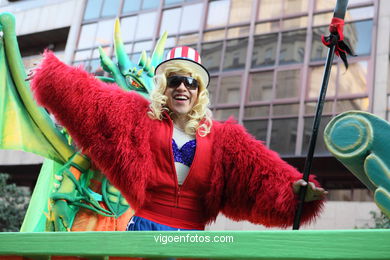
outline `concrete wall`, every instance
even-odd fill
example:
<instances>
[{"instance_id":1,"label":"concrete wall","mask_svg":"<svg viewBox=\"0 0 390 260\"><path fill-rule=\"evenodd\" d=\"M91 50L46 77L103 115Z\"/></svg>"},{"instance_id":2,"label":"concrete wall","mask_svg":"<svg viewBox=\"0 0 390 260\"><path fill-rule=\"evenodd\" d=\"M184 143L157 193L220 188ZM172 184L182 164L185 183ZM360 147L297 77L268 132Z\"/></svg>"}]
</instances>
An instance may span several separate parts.
<instances>
[{"instance_id":1,"label":"concrete wall","mask_svg":"<svg viewBox=\"0 0 390 260\"><path fill-rule=\"evenodd\" d=\"M71 26L71 25L75 18L75 13L79 7L79 3L84 1L71 0L66 1L35 1L36 5L31 8L26 9L19 8L23 5L16 4L12 4L3 9L4 11L8 11L14 14L16 19L16 35L22 35L51 30Z\"/></svg>"},{"instance_id":2,"label":"concrete wall","mask_svg":"<svg viewBox=\"0 0 390 260\"><path fill-rule=\"evenodd\" d=\"M386 117L387 110L390 106L387 99L388 88L390 87L389 76L390 67L389 65L390 43L390 1L386 0L379 0L379 15L377 27L377 37L376 48L374 84L373 103L373 113L385 119Z\"/></svg>"},{"instance_id":3,"label":"concrete wall","mask_svg":"<svg viewBox=\"0 0 390 260\"><path fill-rule=\"evenodd\" d=\"M379 212L378 208L374 202L354 202L334 201L330 201L326 203L322 213L315 223L303 226L299 229L316 230L332 230L349 229L362 228L368 225L373 226L374 224L369 212L374 211ZM220 214L214 224L210 225L205 229L212 230L263 230L268 229L263 226L252 224L246 221L239 222L235 222ZM272 228L272 230L279 230L276 228Z\"/></svg>"}]
</instances>

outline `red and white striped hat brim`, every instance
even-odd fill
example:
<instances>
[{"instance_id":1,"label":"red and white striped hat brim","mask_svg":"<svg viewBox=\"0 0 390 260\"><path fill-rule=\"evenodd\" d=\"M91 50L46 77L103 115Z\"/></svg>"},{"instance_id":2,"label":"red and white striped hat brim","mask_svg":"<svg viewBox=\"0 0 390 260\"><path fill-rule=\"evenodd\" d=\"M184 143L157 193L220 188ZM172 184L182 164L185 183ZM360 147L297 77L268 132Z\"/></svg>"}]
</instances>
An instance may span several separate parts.
<instances>
[{"instance_id":1,"label":"red and white striped hat brim","mask_svg":"<svg viewBox=\"0 0 390 260\"><path fill-rule=\"evenodd\" d=\"M167 53L166 60L161 63L156 67L155 72L156 76L170 61L179 61L183 62L187 66L191 68L199 74L202 78L207 88L209 83L210 79L209 73L205 67L201 63L201 59L199 53L194 49L190 47L184 46L179 46L181 47L176 47L172 49Z\"/></svg>"}]
</instances>

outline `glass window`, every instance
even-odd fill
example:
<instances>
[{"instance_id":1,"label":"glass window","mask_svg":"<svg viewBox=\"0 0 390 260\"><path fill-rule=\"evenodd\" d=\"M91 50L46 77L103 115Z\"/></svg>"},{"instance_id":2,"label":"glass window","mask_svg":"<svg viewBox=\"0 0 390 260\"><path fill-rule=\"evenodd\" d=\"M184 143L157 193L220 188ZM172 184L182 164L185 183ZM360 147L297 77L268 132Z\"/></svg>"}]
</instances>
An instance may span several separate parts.
<instances>
[{"instance_id":1,"label":"glass window","mask_svg":"<svg viewBox=\"0 0 390 260\"><path fill-rule=\"evenodd\" d=\"M97 26L97 23L95 23L91 24L83 25L81 29L78 45L78 49L88 48L89 47L93 46L94 43Z\"/></svg>"},{"instance_id":2,"label":"glass window","mask_svg":"<svg viewBox=\"0 0 390 260\"><path fill-rule=\"evenodd\" d=\"M180 3L184 1L185 0L164 0L164 6L168 6L168 5Z\"/></svg>"},{"instance_id":3,"label":"glass window","mask_svg":"<svg viewBox=\"0 0 390 260\"><path fill-rule=\"evenodd\" d=\"M176 8L174 9L170 9L163 12L162 20L160 30L160 34L161 34L166 31L167 31L169 35L176 35L178 32L180 21L181 12L181 8Z\"/></svg>"},{"instance_id":4,"label":"glass window","mask_svg":"<svg viewBox=\"0 0 390 260\"><path fill-rule=\"evenodd\" d=\"M234 119L237 119L239 114L239 108L230 108L228 109L217 109L214 113L213 115L216 120L226 120L230 118L230 117L234 117Z\"/></svg>"},{"instance_id":5,"label":"glass window","mask_svg":"<svg viewBox=\"0 0 390 260\"><path fill-rule=\"evenodd\" d=\"M134 44L129 43L131 44L125 44L124 47L125 48L125 52L128 54L132 53L133 45Z\"/></svg>"},{"instance_id":6,"label":"glass window","mask_svg":"<svg viewBox=\"0 0 390 260\"><path fill-rule=\"evenodd\" d=\"M271 113L275 116L297 116L299 113L299 104L281 104L277 105L273 105L273 110L272 108L273 113Z\"/></svg>"},{"instance_id":7,"label":"glass window","mask_svg":"<svg viewBox=\"0 0 390 260\"><path fill-rule=\"evenodd\" d=\"M317 67L312 67L310 70L309 80L308 91L308 97L311 98L318 98L322 84L323 75L324 71L324 66L315 66ZM337 65L333 65L331 70L331 74L329 80L327 90L327 96L335 96L335 90L337 74Z\"/></svg>"},{"instance_id":8,"label":"glass window","mask_svg":"<svg viewBox=\"0 0 390 260\"><path fill-rule=\"evenodd\" d=\"M246 57L247 48L248 42L248 38L242 38L244 39L239 39L231 40L227 41L226 46L226 48L224 58L224 63L223 68L224 70L241 69L245 67Z\"/></svg>"},{"instance_id":9,"label":"glass window","mask_svg":"<svg viewBox=\"0 0 390 260\"><path fill-rule=\"evenodd\" d=\"M266 19L270 19L280 17L282 13L282 1L268 0L261 0L259 6L258 19L262 19L262 20Z\"/></svg>"},{"instance_id":10,"label":"glass window","mask_svg":"<svg viewBox=\"0 0 390 260\"><path fill-rule=\"evenodd\" d=\"M93 59L93 61L92 59L90 63L89 67L90 65L90 69L89 73L90 72L97 76L103 76L104 74L104 70L101 68L100 63L100 59Z\"/></svg>"},{"instance_id":11,"label":"glass window","mask_svg":"<svg viewBox=\"0 0 390 260\"><path fill-rule=\"evenodd\" d=\"M202 44L202 52L201 50L202 64L209 70L210 74L212 72L219 71L220 63L222 55L223 42L222 41L220 42L206 43Z\"/></svg>"},{"instance_id":12,"label":"glass window","mask_svg":"<svg viewBox=\"0 0 390 260\"><path fill-rule=\"evenodd\" d=\"M218 78L216 77L212 77L211 76L210 81L208 88L210 104L213 105L215 104L214 101L217 88L218 82Z\"/></svg>"},{"instance_id":13,"label":"glass window","mask_svg":"<svg viewBox=\"0 0 390 260\"><path fill-rule=\"evenodd\" d=\"M240 101L240 93L241 81L241 77L240 75L237 75L233 76L223 77L221 80L221 85L219 90L218 103L219 104L238 104Z\"/></svg>"},{"instance_id":14,"label":"glass window","mask_svg":"<svg viewBox=\"0 0 390 260\"><path fill-rule=\"evenodd\" d=\"M278 31L280 28L279 21L274 21L276 22L268 22L260 23L255 26L255 34L263 34Z\"/></svg>"},{"instance_id":15,"label":"glass window","mask_svg":"<svg viewBox=\"0 0 390 260\"><path fill-rule=\"evenodd\" d=\"M84 20L93 19L95 19L99 17L100 16L100 12L103 0L88 0L84 15Z\"/></svg>"},{"instance_id":16,"label":"glass window","mask_svg":"<svg viewBox=\"0 0 390 260\"><path fill-rule=\"evenodd\" d=\"M200 23L202 15L203 5L201 2L200 4L190 5L183 7L183 12L181 21L180 26L180 33L185 32L192 31L196 31L200 30Z\"/></svg>"},{"instance_id":17,"label":"glass window","mask_svg":"<svg viewBox=\"0 0 390 260\"><path fill-rule=\"evenodd\" d=\"M203 37L204 39L204 41L213 41L223 39L225 38L225 30L214 30L216 31L211 31L205 32Z\"/></svg>"},{"instance_id":18,"label":"glass window","mask_svg":"<svg viewBox=\"0 0 390 260\"><path fill-rule=\"evenodd\" d=\"M310 1L304 0L285 0L284 5L284 13L285 15L289 15L297 13L307 12L308 8L308 2Z\"/></svg>"},{"instance_id":19,"label":"glass window","mask_svg":"<svg viewBox=\"0 0 390 260\"><path fill-rule=\"evenodd\" d=\"M256 36L255 35L254 44L252 58L252 67L258 67L274 65L275 63L276 50L277 46L278 35L279 34L276 33L272 34Z\"/></svg>"},{"instance_id":20,"label":"glass window","mask_svg":"<svg viewBox=\"0 0 390 260\"><path fill-rule=\"evenodd\" d=\"M340 73L339 77L338 86L338 96L356 94L367 94L367 61L363 61L351 64L350 64L348 69L344 73Z\"/></svg>"},{"instance_id":21,"label":"glass window","mask_svg":"<svg viewBox=\"0 0 390 260\"><path fill-rule=\"evenodd\" d=\"M74 56L74 61L76 61L87 60L91 58L91 50L86 50L82 51L77 51Z\"/></svg>"},{"instance_id":22,"label":"glass window","mask_svg":"<svg viewBox=\"0 0 390 260\"><path fill-rule=\"evenodd\" d=\"M283 29L291 29L307 27L308 23L308 20L307 16L302 17L289 19L287 19L283 20Z\"/></svg>"},{"instance_id":23,"label":"glass window","mask_svg":"<svg viewBox=\"0 0 390 260\"><path fill-rule=\"evenodd\" d=\"M113 39L113 35L114 25L115 20L113 19L109 19L111 20L106 20L98 22L97 34L96 37L95 42L95 46L103 45L107 45L111 43Z\"/></svg>"},{"instance_id":24,"label":"glass window","mask_svg":"<svg viewBox=\"0 0 390 260\"><path fill-rule=\"evenodd\" d=\"M311 61L325 60L327 56L328 50L328 48L322 43L321 39L321 35L328 35L329 33L328 26L322 26L324 27L313 28L312 45L311 54Z\"/></svg>"},{"instance_id":25,"label":"glass window","mask_svg":"<svg viewBox=\"0 0 390 260\"><path fill-rule=\"evenodd\" d=\"M176 37L168 37L165 43L165 48L169 48L168 52L170 49L171 48L175 47L176 43ZM166 56L167 55L163 56L166 57Z\"/></svg>"},{"instance_id":26,"label":"glass window","mask_svg":"<svg viewBox=\"0 0 390 260\"><path fill-rule=\"evenodd\" d=\"M249 35L249 26L242 26L240 27L236 27L228 29L227 36L227 38L233 38L244 37Z\"/></svg>"},{"instance_id":27,"label":"glass window","mask_svg":"<svg viewBox=\"0 0 390 260\"><path fill-rule=\"evenodd\" d=\"M316 112L317 102L309 102L305 103L305 115L314 115ZM333 110L333 101L325 101L322 112L324 113L322 114L331 114Z\"/></svg>"},{"instance_id":28,"label":"glass window","mask_svg":"<svg viewBox=\"0 0 390 260\"><path fill-rule=\"evenodd\" d=\"M192 44L196 44L198 42L199 36L196 32L195 34L184 35L180 35L178 43L178 45L184 45L186 46Z\"/></svg>"},{"instance_id":29,"label":"glass window","mask_svg":"<svg viewBox=\"0 0 390 260\"><path fill-rule=\"evenodd\" d=\"M332 118L331 116L322 116L318 132L317 140L315 150L315 155L329 155L329 153L325 145L323 136L324 130L326 126ZM313 127L314 119L313 117L309 117L304 119L304 129L302 147L302 155L306 155L307 154Z\"/></svg>"},{"instance_id":30,"label":"glass window","mask_svg":"<svg viewBox=\"0 0 390 260\"><path fill-rule=\"evenodd\" d=\"M347 111L353 110L357 110L368 111L369 105L369 99L367 98L362 98L358 99L351 99L341 100L337 100L336 105L336 113L341 113Z\"/></svg>"},{"instance_id":31,"label":"glass window","mask_svg":"<svg viewBox=\"0 0 390 260\"><path fill-rule=\"evenodd\" d=\"M282 33L282 40L280 53L279 60L279 64L299 63L303 63L305 50L306 34L306 29L298 30L290 32L286 32Z\"/></svg>"},{"instance_id":32,"label":"glass window","mask_svg":"<svg viewBox=\"0 0 390 260\"><path fill-rule=\"evenodd\" d=\"M148 13L140 14L138 20L136 31L135 38L138 39L152 38L154 30L154 27L156 23L156 12L152 12Z\"/></svg>"},{"instance_id":33,"label":"glass window","mask_svg":"<svg viewBox=\"0 0 390 260\"><path fill-rule=\"evenodd\" d=\"M272 91L273 83L273 71L268 71L264 72L259 72L251 74L250 75L248 99L249 102L260 101L270 101L273 97Z\"/></svg>"},{"instance_id":34,"label":"glass window","mask_svg":"<svg viewBox=\"0 0 390 260\"><path fill-rule=\"evenodd\" d=\"M333 16L333 12L329 12L327 13L318 14L314 15L313 21L313 25L315 26L322 25L326 25L326 27L327 29L331 21ZM326 30L326 33L329 34L329 30Z\"/></svg>"},{"instance_id":35,"label":"glass window","mask_svg":"<svg viewBox=\"0 0 390 260\"><path fill-rule=\"evenodd\" d=\"M252 134L257 140L261 140L265 142L267 137L268 120L247 120L243 122L244 126L250 134Z\"/></svg>"},{"instance_id":36,"label":"glass window","mask_svg":"<svg viewBox=\"0 0 390 260\"><path fill-rule=\"evenodd\" d=\"M367 21L355 22L346 24L344 27L344 34L350 46L356 55L360 56L367 55L371 54L371 44L373 21L369 20Z\"/></svg>"},{"instance_id":37,"label":"glass window","mask_svg":"<svg viewBox=\"0 0 390 260\"><path fill-rule=\"evenodd\" d=\"M366 19L368 18L372 18L374 15L374 7L372 6L368 6L370 7L357 8L351 9L347 9L347 11L345 17L345 21L358 20Z\"/></svg>"},{"instance_id":38,"label":"glass window","mask_svg":"<svg viewBox=\"0 0 390 260\"><path fill-rule=\"evenodd\" d=\"M301 82L300 75L300 70L287 70L285 71L278 71L277 73L276 88L276 99L285 98L298 98L299 96Z\"/></svg>"},{"instance_id":39,"label":"glass window","mask_svg":"<svg viewBox=\"0 0 390 260\"><path fill-rule=\"evenodd\" d=\"M142 9L154 9L158 7L160 2L161 1L151 0L143 0ZM153 24L152 22L151 24Z\"/></svg>"},{"instance_id":40,"label":"glass window","mask_svg":"<svg viewBox=\"0 0 390 260\"><path fill-rule=\"evenodd\" d=\"M251 18L252 4L252 0L231 0L230 15L229 20L229 24L239 23L244 22L249 22L250 18Z\"/></svg>"},{"instance_id":41,"label":"glass window","mask_svg":"<svg viewBox=\"0 0 390 260\"><path fill-rule=\"evenodd\" d=\"M145 50L148 53L152 48L152 41L145 41L141 42L138 42L134 44L134 48L133 52L141 52Z\"/></svg>"},{"instance_id":42,"label":"glass window","mask_svg":"<svg viewBox=\"0 0 390 260\"><path fill-rule=\"evenodd\" d=\"M103 17L112 16L117 16L120 5L120 1L118 0L109 0L111 1L105 0L104 5L103 3L102 15Z\"/></svg>"},{"instance_id":43,"label":"glass window","mask_svg":"<svg viewBox=\"0 0 390 260\"><path fill-rule=\"evenodd\" d=\"M227 22L229 10L229 0L217 0L219 1L214 1L209 3L209 7L207 21L206 28L212 28L216 27L225 26Z\"/></svg>"},{"instance_id":44,"label":"glass window","mask_svg":"<svg viewBox=\"0 0 390 260\"><path fill-rule=\"evenodd\" d=\"M121 22L121 26L122 38L123 42L130 42L134 40L134 36L136 29L137 20L137 16L130 16L132 17L127 17L122 19Z\"/></svg>"},{"instance_id":45,"label":"glass window","mask_svg":"<svg viewBox=\"0 0 390 260\"><path fill-rule=\"evenodd\" d=\"M261 106L246 107L244 113L244 117L247 118L253 118L264 117L268 117L270 109L269 110L269 105L265 105Z\"/></svg>"},{"instance_id":46,"label":"glass window","mask_svg":"<svg viewBox=\"0 0 390 260\"><path fill-rule=\"evenodd\" d=\"M124 3L122 13L134 12L140 10L140 8L141 0L125 0Z\"/></svg>"},{"instance_id":47,"label":"glass window","mask_svg":"<svg viewBox=\"0 0 390 260\"><path fill-rule=\"evenodd\" d=\"M294 155L295 151L297 131L297 118L291 118L287 119L272 119L272 129L271 136L270 149L274 150L283 156L290 155Z\"/></svg>"},{"instance_id":48,"label":"glass window","mask_svg":"<svg viewBox=\"0 0 390 260\"><path fill-rule=\"evenodd\" d=\"M99 49L97 48L95 48L92 53L92 57L93 59L101 57L100 56ZM107 53L107 56L110 56L111 54L111 50L110 46L109 46L102 47L103 50L106 55Z\"/></svg>"},{"instance_id":49,"label":"glass window","mask_svg":"<svg viewBox=\"0 0 390 260\"><path fill-rule=\"evenodd\" d=\"M336 0L316 0L315 2L315 6L316 10L321 10L334 9L336 5Z\"/></svg>"}]
</instances>

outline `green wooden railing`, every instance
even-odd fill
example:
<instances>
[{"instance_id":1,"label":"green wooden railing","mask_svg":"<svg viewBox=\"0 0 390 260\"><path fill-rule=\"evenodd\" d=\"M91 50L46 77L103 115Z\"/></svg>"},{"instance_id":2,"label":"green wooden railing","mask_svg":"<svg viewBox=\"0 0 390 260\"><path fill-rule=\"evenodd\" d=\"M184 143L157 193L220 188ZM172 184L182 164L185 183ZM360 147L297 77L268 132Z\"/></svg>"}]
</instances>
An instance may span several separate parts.
<instances>
[{"instance_id":1,"label":"green wooden railing","mask_svg":"<svg viewBox=\"0 0 390 260\"><path fill-rule=\"evenodd\" d=\"M7 259L10 255L27 257L33 259L50 259L50 256L79 256L89 259L109 259L109 256L116 257L141 257L154 258L158 257L201 258L248 259L390 259L390 230L376 230L368 229L364 230L286 231L246 231L232 232L226 231L212 232L208 231L202 232L78 232L14 233L0 233L0 259ZM229 242L212 242L215 239L229 240ZM211 242L200 242L207 239L207 235Z\"/></svg>"}]
</instances>

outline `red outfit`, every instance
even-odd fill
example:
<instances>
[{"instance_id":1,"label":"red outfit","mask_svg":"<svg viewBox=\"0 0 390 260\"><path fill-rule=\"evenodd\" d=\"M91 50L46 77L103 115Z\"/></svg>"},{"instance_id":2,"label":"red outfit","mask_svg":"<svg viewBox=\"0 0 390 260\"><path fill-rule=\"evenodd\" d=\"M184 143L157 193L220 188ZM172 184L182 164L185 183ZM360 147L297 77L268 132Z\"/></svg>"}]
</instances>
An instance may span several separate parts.
<instances>
[{"instance_id":1,"label":"red outfit","mask_svg":"<svg viewBox=\"0 0 390 260\"><path fill-rule=\"evenodd\" d=\"M66 128L79 146L107 176L110 181L119 189L134 209L137 215L168 226L190 229L203 229L205 224L215 220L219 212L234 220L247 220L258 225L287 227L292 224L297 203L297 199L292 189L292 183L303 177L298 171L279 158L277 154L249 135L242 126L231 122L222 123L214 121L210 133L205 137L196 136L197 142L195 157L188 176L182 186L178 186L172 151L172 134L173 124L167 116L162 120L152 120L147 115L149 102L136 93L123 91L118 86L101 82L81 69L69 67L62 63L51 53L47 53L41 67L37 69L32 86L37 101L51 112ZM301 222L311 221L317 214L323 203L321 200L306 203Z\"/></svg>"}]
</instances>

